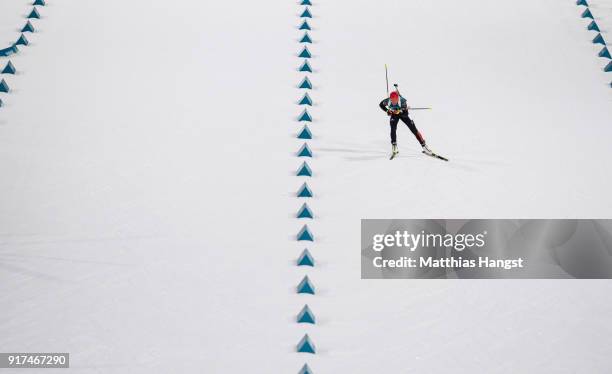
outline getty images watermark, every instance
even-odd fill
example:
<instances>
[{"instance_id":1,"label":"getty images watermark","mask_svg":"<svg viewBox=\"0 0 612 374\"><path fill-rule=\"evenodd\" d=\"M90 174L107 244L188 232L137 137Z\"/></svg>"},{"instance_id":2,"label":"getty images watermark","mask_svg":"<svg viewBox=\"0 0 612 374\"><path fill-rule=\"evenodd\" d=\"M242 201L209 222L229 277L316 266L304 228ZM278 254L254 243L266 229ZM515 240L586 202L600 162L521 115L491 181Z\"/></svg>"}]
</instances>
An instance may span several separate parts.
<instances>
[{"instance_id":1,"label":"getty images watermark","mask_svg":"<svg viewBox=\"0 0 612 374\"><path fill-rule=\"evenodd\" d=\"M402 278L411 279L458 278L612 278L612 221L608 220L379 220L363 219L361 230L361 256L362 279Z\"/></svg>"},{"instance_id":2,"label":"getty images watermark","mask_svg":"<svg viewBox=\"0 0 612 374\"><path fill-rule=\"evenodd\" d=\"M415 234L406 230L402 231L396 230L394 234L375 234L372 239L372 249L380 254L386 247L401 248L414 253L418 248L446 248L459 252L473 248L483 248L486 244L485 239L488 231L476 234L451 234L427 233L423 230L419 233ZM476 259L459 257L454 256L439 258L431 256L421 256L417 258L405 256L394 259L385 259L380 255L373 258L373 266L377 268L415 268L419 267L440 268L472 268L479 267L511 269L517 267L523 268L523 258L509 259L494 259L487 256L480 256Z\"/></svg>"}]
</instances>

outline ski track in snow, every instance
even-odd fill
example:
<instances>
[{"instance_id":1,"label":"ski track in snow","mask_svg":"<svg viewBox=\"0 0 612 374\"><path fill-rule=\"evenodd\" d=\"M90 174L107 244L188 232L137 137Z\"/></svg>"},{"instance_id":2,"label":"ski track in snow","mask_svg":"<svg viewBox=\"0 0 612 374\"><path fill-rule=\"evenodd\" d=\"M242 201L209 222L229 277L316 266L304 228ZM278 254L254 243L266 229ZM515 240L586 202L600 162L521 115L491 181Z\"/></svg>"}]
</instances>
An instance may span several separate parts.
<instances>
[{"instance_id":1,"label":"ski track in snow","mask_svg":"<svg viewBox=\"0 0 612 374\"><path fill-rule=\"evenodd\" d=\"M296 172L295 152L305 141L296 138L296 85L305 75L294 68L296 61L296 1L287 3L219 2L152 0L146 4L116 0L53 0L44 9L45 20L32 45L10 59L22 73L12 78L9 104L0 109L0 329L0 352L70 352L72 373L244 373L297 373L306 359L294 349L305 331L312 332L318 353L307 359L314 372L462 373L610 373L610 281L448 280L418 281L360 281L360 218L608 218L612 201L609 171L612 107L611 83L580 8L573 0L508 1L442 0L381 3L361 1L314 2L313 39L313 158L307 162L315 173L315 196L307 203L317 215L309 227L316 236L316 267L307 270L318 291L307 303L317 315L317 325L307 328L294 322L297 310L295 287L305 273L295 267L294 256L305 248L296 239ZM398 126L399 157L389 162L388 120L377 106L384 94L384 63L411 105L434 107L411 115L433 150L451 159L448 164L424 156L404 125ZM14 39L25 2L0 2L0 43ZM612 12L608 1L589 1L605 38L610 39Z\"/></svg>"}]
</instances>

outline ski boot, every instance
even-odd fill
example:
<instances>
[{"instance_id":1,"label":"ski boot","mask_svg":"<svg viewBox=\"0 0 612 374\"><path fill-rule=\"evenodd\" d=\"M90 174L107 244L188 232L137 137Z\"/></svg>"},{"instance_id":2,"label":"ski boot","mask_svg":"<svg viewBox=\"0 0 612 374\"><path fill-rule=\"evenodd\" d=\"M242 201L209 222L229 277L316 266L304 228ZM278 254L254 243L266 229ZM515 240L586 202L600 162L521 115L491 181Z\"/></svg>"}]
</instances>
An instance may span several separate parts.
<instances>
[{"instance_id":1,"label":"ski boot","mask_svg":"<svg viewBox=\"0 0 612 374\"><path fill-rule=\"evenodd\" d=\"M391 161L399 152L399 151L396 144L394 142L392 145L392 153L390 159Z\"/></svg>"},{"instance_id":2,"label":"ski boot","mask_svg":"<svg viewBox=\"0 0 612 374\"><path fill-rule=\"evenodd\" d=\"M422 150L424 154L431 156L433 155L433 153L428 147L426 144L422 144Z\"/></svg>"}]
</instances>

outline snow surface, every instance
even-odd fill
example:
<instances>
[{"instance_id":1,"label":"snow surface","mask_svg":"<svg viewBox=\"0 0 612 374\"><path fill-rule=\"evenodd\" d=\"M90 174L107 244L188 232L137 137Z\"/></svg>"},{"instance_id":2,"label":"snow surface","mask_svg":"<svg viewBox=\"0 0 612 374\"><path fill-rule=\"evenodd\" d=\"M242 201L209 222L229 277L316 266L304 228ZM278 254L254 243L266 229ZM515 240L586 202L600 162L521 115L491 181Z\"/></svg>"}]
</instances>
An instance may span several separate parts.
<instances>
[{"instance_id":1,"label":"snow surface","mask_svg":"<svg viewBox=\"0 0 612 374\"><path fill-rule=\"evenodd\" d=\"M71 373L297 373L306 361L316 373L610 373L612 285L609 281L442 281L360 281L360 218L609 218L612 182L609 171L612 107L610 79L579 8L573 0L505 1L447 0L370 2L360 1L313 2L313 106L312 178L315 243L309 247L319 265L313 269L296 268L293 262L305 246L294 240L303 223L293 218L302 203L294 194L305 179L293 176L302 161L296 157L300 91L296 87L304 75L298 72L300 2L119 1L49 0L26 49L11 58L20 75L6 78L12 89L0 113L0 352L71 352ZM411 105L435 108L411 114L432 148L451 159L450 164L424 157L406 126L399 124L400 157L390 163L387 117L376 107L384 95L384 63ZM21 1L0 2L0 42L15 40L31 3ZM593 13L602 20L604 37L612 40L609 1L591 1ZM294 353L295 345L307 331L319 350L315 356ZM319 320L316 326L297 325L293 319L307 302ZM306 272L317 287L317 296L296 295L294 288Z\"/></svg>"}]
</instances>

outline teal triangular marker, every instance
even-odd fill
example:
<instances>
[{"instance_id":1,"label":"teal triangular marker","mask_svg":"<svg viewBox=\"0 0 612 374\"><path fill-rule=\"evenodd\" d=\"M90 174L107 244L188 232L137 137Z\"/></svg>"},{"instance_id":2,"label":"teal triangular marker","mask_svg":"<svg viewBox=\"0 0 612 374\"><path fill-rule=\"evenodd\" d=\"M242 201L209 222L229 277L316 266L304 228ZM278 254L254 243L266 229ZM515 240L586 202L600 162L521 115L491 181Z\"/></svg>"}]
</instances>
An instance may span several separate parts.
<instances>
[{"instance_id":1,"label":"teal triangular marker","mask_svg":"<svg viewBox=\"0 0 612 374\"><path fill-rule=\"evenodd\" d=\"M611 59L612 59L612 55L611 57L609 50L608 51L607 47L605 47L600 51L599 56L600 57Z\"/></svg>"},{"instance_id":2,"label":"teal triangular marker","mask_svg":"<svg viewBox=\"0 0 612 374\"><path fill-rule=\"evenodd\" d=\"M304 21L300 27L299 29L302 30L311 30L311 28L307 21L308 20L304 20Z\"/></svg>"},{"instance_id":3,"label":"teal triangular marker","mask_svg":"<svg viewBox=\"0 0 612 374\"><path fill-rule=\"evenodd\" d=\"M583 5L588 7L587 1L585 0L577 0L577 5Z\"/></svg>"},{"instance_id":4,"label":"teal triangular marker","mask_svg":"<svg viewBox=\"0 0 612 374\"><path fill-rule=\"evenodd\" d=\"M300 116L298 119L299 122L312 122L312 118L308 112L309 111L305 110L304 111Z\"/></svg>"},{"instance_id":5,"label":"teal triangular marker","mask_svg":"<svg viewBox=\"0 0 612 374\"><path fill-rule=\"evenodd\" d=\"M305 105L312 106L313 104L313 103L309 95L308 96L308 92L306 92L303 97L298 104L301 105Z\"/></svg>"},{"instance_id":6,"label":"teal triangular marker","mask_svg":"<svg viewBox=\"0 0 612 374\"><path fill-rule=\"evenodd\" d=\"M35 0L33 4L35 6L45 6L46 4L44 0Z\"/></svg>"},{"instance_id":7,"label":"teal triangular marker","mask_svg":"<svg viewBox=\"0 0 612 374\"><path fill-rule=\"evenodd\" d=\"M0 50L0 56L3 57L7 57L18 52L18 49L16 45L14 44L11 46Z\"/></svg>"},{"instance_id":8,"label":"teal triangular marker","mask_svg":"<svg viewBox=\"0 0 612 374\"><path fill-rule=\"evenodd\" d=\"M313 87L311 82L308 77L305 77L299 85L298 87L301 89L312 89Z\"/></svg>"},{"instance_id":9,"label":"teal triangular marker","mask_svg":"<svg viewBox=\"0 0 612 374\"><path fill-rule=\"evenodd\" d=\"M600 32L600 30L596 22L594 20L588 25L587 29L590 30Z\"/></svg>"},{"instance_id":10,"label":"teal triangular marker","mask_svg":"<svg viewBox=\"0 0 612 374\"><path fill-rule=\"evenodd\" d=\"M312 43L312 40L309 35L308 32L306 32L300 41L300 43Z\"/></svg>"},{"instance_id":11,"label":"teal triangular marker","mask_svg":"<svg viewBox=\"0 0 612 374\"><path fill-rule=\"evenodd\" d=\"M30 22L29 20L28 20L24 27L21 30L22 33L28 32L32 33L36 31L35 30L33 26Z\"/></svg>"},{"instance_id":12,"label":"teal triangular marker","mask_svg":"<svg viewBox=\"0 0 612 374\"><path fill-rule=\"evenodd\" d=\"M29 43L27 39L25 38L24 34L21 34L20 37L15 44L16 45L22 45L27 46Z\"/></svg>"},{"instance_id":13,"label":"teal triangular marker","mask_svg":"<svg viewBox=\"0 0 612 374\"><path fill-rule=\"evenodd\" d=\"M300 17L303 18L312 18L312 16L311 12L310 12L308 7L307 6L303 12Z\"/></svg>"},{"instance_id":14,"label":"teal triangular marker","mask_svg":"<svg viewBox=\"0 0 612 374\"><path fill-rule=\"evenodd\" d=\"M600 33L593 39L593 43L596 44L601 44L605 46L606 45L605 40L604 40L602 35Z\"/></svg>"},{"instance_id":15,"label":"teal triangular marker","mask_svg":"<svg viewBox=\"0 0 612 374\"><path fill-rule=\"evenodd\" d=\"M7 93L11 90L10 89L8 85L4 79L3 78L1 82L0 80L0 92Z\"/></svg>"},{"instance_id":16,"label":"teal triangular marker","mask_svg":"<svg viewBox=\"0 0 612 374\"><path fill-rule=\"evenodd\" d=\"M299 241L314 241L314 238L307 225L304 225L303 227L298 234L297 239Z\"/></svg>"},{"instance_id":17,"label":"teal triangular marker","mask_svg":"<svg viewBox=\"0 0 612 374\"><path fill-rule=\"evenodd\" d=\"M301 3L301 5L312 5L311 1L309 0L303 0Z\"/></svg>"},{"instance_id":18,"label":"teal triangular marker","mask_svg":"<svg viewBox=\"0 0 612 374\"><path fill-rule=\"evenodd\" d=\"M588 8L582 13L581 17L584 18L588 18L593 19L593 17L592 13L591 13L589 8Z\"/></svg>"},{"instance_id":19,"label":"teal triangular marker","mask_svg":"<svg viewBox=\"0 0 612 374\"><path fill-rule=\"evenodd\" d=\"M311 58L312 56L309 50L308 50L307 46L305 46L301 53L297 56L303 58Z\"/></svg>"},{"instance_id":20,"label":"teal triangular marker","mask_svg":"<svg viewBox=\"0 0 612 374\"><path fill-rule=\"evenodd\" d=\"M310 368L307 364L304 364L304 365L301 370L300 370L298 374L313 374L312 370Z\"/></svg>"},{"instance_id":21,"label":"teal triangular marker","mask_svg":"<svg viewBox=\"0 0 612 374\"><path fill-rule=\"evenodd\" d=\"M308 127L309 126L305 125L298 135L297 138L301 139L308 140L312 139L312 133Z\"/></svg>"},{"instance_id":22,"label":"teal triangular marker","mask_svg":"<svg viewBox=\"0 0 612 374\"><path fill-rule=\"evenodd\" d=\"M9 60L4 68L1 73L2 74L16 74L16 70L14 66L11 62L10 60Z\"/></svg>"},{"instance_id":23,"label":"teal triangular marker","mask_svg":"<svg viewBox=\"0 0 612 374\"><path fill-rule=\"evenodd\" d=\"M297 218L302 219L306 218L307 219L312 219L314 218L312 210L310 209L306 203L304 203L300 209L297 214Z\"/></svg>"},{"instance_id":24,"label":"teal triangular marker","mask_svg":"<svg viewBox=\"0 0 612 374\"><path fill-rule=\"evenodd\" d=\"M313 193L312 190L308 187L307 183L304 183L300 188L297 193L297 197L302 198L311 198L313 197Z\"/></svg>"},{"instance_id":25,"label":"teal triangular marker","mask_svg":"<svg viewBox=\"0 0 612 374\"><path fill-rule=\"evenodd\" d=\"M305 293L314 295L315 293L315 289L308 277L309 276L305 276L301 282L299 284L297 288L297 293L301 294Z\"/></svg>"},{"instance_id":26,"label":"teal triangular marker","mask_svg":"<svg viewBox=\"0 0 612 374\"><path fill-rule=\"evenodd\" d=\"M310 309L307 304L306 304L300 312L297 317L297 322L300 323L305 323L316 324L315 316L314 315Z\"/></svg>"},{"instance_id":27,"label":"teal triangular marker","mask_svg":"<svg viewBox=\"0 0 612 374\"><path fill-rule=\"evenodd\" d=\"M309 249L304 249L304 250L300 256L297 261L297 266L308 266L313 267L315 266L315 262L313 257L308 250Z\"/></svg>"},{"instance_id":28,"label":"teal triangular marker","mask_svg":"<svg viewBox=\"0 0 612 374\"><path fill-rule=\"evenodd\" d=\"M308 60L304 60L304 62L300 68L299 67L299 71L304 72L312 72L312 69L309 63L308 64Z\"/></svg>"},{"instance_id":29,"label":"teal triangular marker","mask_svg":"<svg viewBox=\"0 0 612 374\"><path fill-rule=\"evenodd\" d=\"M30 13L27 18L30 19L40 19L40 15L36 8L33 8L31 12Z\"/></svg>"},{"instance_id":30,"label":"teal triangular marker","mask_svg":"<svg viewBox=\"0 0 612 374\"><path fill-rule=\"evenodd\" d=\"M297 154L298 157L313 157L313 154L310 148L307 143L304 143L299 150Z\"/></svg>"},{"instance_id":31,"label":"teal triangular marker","mask_svg":"<svg viewBox=\"0 0 612 374\"><path fill-rule=\"evenodd\" d=\"M306 353L315 354L316 352L315 346L309 337L307 333L300 341L297 346L297 351L301 353Z\"/></svg>"},{"instance_id":32,"label":"teal triangular marker","mask_svg":"<svg viewBox=\"0 0 612 374\"><path fill-rule=\"evenodd\" d=\"M607 66L604 69L605 72L612 72L612 61L610 62L609 62Z\"/></svg>"},{"instance_id":33,"label":"teal triangular marker","mask_svg":"<svg viewBox=\"0 0 612 374\"><path fill-rule=\"evenodd\" d=\"M297 176L306 176L311 177L312 175L312 171L306 162L304 162L301 166L297 173Z\"/></svg>"}]
</instances>

